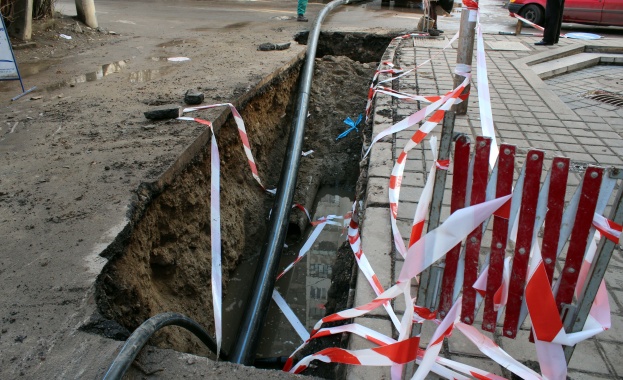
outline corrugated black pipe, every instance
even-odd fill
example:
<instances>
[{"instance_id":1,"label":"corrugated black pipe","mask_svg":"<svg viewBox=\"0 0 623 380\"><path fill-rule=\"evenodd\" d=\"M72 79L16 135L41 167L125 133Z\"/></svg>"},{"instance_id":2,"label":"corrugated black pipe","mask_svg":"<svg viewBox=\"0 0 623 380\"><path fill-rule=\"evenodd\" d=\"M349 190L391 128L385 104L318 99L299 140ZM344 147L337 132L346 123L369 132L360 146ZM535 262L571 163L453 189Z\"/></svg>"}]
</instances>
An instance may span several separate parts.
<instances>
[{"instance_id":1,"label":"corrugated black pipe","mask_svg":"<svg viewBox=\"0 0 623 380\"><path fill-rule=\"evenodd\" d=\"M235 345L231 354L230 362L248 365L253 365L257 344L272 295L280 256L285 240L296 183L304 136L307 113L313 74L314 63L321 24L326 15L332 10L343 4L347 4L351 0L334 0L322 9L315 21L313 29L309 36L305 63L302 72L292 129L290 133L287 150L283 165L275 203L272 210L268 233L268 239L262 249L254 281L251 287L252 293L249 298Z\"/></svg>"},{"instance_id":2,"label":"corrugated black pipe","mask_svg":"<svg viewBox=\"0 0 623 380\"><path fill-rule=\"evenodd\" d=\"M159 314L148 319L139 326L126 341L118 355L109 368L103 379L106 380L121 380L124 375L141 350L155 332L164 327L172 325L182 327L188 330L201 340L212 352L216 353L217 348L216 344L209 334L196 322L190 318L178 313L170 312ZM227 360L227 356L221 351L220 359Z\"/></svg>"}]
</instances>

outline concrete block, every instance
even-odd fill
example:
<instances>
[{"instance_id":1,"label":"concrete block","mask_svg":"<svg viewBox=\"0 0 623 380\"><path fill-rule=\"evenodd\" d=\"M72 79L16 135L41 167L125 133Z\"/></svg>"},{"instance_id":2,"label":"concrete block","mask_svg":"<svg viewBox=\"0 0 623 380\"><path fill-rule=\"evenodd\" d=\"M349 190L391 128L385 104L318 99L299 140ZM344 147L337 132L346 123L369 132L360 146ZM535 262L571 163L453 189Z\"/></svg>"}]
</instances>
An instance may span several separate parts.
<instances>
[{"instance_id":1,"label":"concrete block","mask_svg":"<svg viewBox=\"0 0 623 380\"><path fill-rule=\"evenodd\" d=\"M366 202L366 208L371 206L376 207L383 206L388 207L389 205L388 191L389 185L389 180L385 178L372 177L374 178L369 178L367 186Z\"/></svg>"},{"instance_id":2,"label":"concrete block","mask_svg":"<svg viewBox=\"0 0 623 380\"><path fill-rule=\"evenodd\" d=\"M366 209L361 231L362 239L362 249L383 287L386 289L391 286L392 245L391 234L391 226L389 222L389 208L384 208L368 207ZM355 297L355 305L363 305L373 300L376 296L369 283L363 274L359 272ZM379 308L370 313L373 315L386 315L384 308Z\"/></svg>"},{"instance_id":3,"label":"concrete block","mask_svg":"<svg viewBox=\"0 0 623 380\"><path fill-rule=\"evenodd\" d=\"M389 179L391 174L393 161L392 152L393 144L385 142L377 142L372 148L370 154L370 161L368 172L368 177L381 177Z\"/></svg>"},{"instance_id":4,"label":"concrete block","mask_svg":"<svg viewBox=\"0 0 623 380\"><path fill-rule=\"evenodd\" d=\"M182 109L180 106L173 104L169 104L167 105L163 105L152 109L148 111L144 112L144 116L148 119L154 120L169 119L180 117L182 113Z\"/></svg>"}]
</instances>

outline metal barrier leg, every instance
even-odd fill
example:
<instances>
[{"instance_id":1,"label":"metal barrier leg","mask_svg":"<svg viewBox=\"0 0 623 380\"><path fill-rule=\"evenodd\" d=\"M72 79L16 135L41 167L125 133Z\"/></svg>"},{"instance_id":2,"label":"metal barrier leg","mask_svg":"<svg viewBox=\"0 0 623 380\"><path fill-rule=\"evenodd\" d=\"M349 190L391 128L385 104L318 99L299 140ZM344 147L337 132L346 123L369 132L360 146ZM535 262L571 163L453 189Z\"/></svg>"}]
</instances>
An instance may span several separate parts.
<instances>
[{"instance_id":1,"label":"metal barrier leg","mask_svg":"<svg viewBox=\"0 0 623 380\"><path fill-rule=\"evenodd\" d=\"M614 249L616 244L608 239L602 238L595 257L587 275L587 278L580 293L581 295L579 299L577 307L571 308L565 321L565 327L568 332L577 332L582 330L585 324L600 285L603 279ZM611 214L610 219L619 224L623 224L623 186L619 188ZM569 363L575 348L574 346L567 346L564 350L567 363Z\"/></svg>"}]
</instances>

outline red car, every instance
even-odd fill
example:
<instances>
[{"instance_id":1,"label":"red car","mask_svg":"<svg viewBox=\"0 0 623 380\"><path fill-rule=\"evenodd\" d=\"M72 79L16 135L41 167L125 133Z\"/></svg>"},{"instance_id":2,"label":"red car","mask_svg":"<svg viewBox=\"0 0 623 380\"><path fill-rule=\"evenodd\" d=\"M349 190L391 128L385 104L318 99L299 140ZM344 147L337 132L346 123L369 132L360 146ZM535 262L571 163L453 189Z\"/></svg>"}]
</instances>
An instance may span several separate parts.
<instances>
[{"instance_id":1,"label":"red car","mask_svg":"<svg viewBox=\"0 0 623 380\"><path fill-rule=\"evenodd\" d=\"M566 0L564 3L563 22L607 26L623 26L623 0ZM510 0L509 12L518 14L528 20L543 26L545 11L546 0Z\"/></svg>"}]
</instances>

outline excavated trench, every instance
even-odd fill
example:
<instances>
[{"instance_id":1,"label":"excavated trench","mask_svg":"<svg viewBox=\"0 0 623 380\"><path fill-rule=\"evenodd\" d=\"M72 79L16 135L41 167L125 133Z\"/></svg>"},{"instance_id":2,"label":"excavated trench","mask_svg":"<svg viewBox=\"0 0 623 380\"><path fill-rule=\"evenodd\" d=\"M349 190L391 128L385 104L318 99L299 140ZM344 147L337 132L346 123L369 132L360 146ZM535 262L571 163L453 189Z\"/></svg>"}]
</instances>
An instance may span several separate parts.
<instances>
[{"instance_id":1,"label":"excavated trench","mask_svg":"<svg viewBox=\"0 0 623 380\"><path fill-rule=\"evenodd\" d=\"M209 143L198 150L189 162L161 185L145 184L140 187L130 213L130 224L102 254L109 260L96 283L96 299L101 316L82 328L121 340L150 316L167 311L180 312L196 320L214 334L210 279L211 266L210 243L210 164ZM369 140L371 129L362 122L357 130L337 142L335 138L349 127L343 122L348 116L354 120L365 112L366 94L375 68L390 40L391 36L348 33L321 34L316 63L303 152L314 150L312 154L302 157L294 200L318 215L330 209L337 213L349 209L358 188L363 188L366 164L360 161L362 144ZM268 215L274 199L263 191L252 178L233 119L226 111L214 121L221 158L221 217L224 302L224 350L228 353L233 341L255 269L255 262L264 241ZM276 188L291 124L302 59L279 70L236 104L243 118L261 179L268 188ZM302 263L298 273L277 286L285 293L296 287L286 299L300 305L301 320L323 317L317 313L336 311L345 306L351 280L352 254L341 245L346 237L328 229L332 238L318 243L321 251L332 253L314 266L315 275L321 274L325 291L305 280L312 265ZM180 328L167 328L156 334L150 344L212 357L199 341ZM288 240L288 248L284 250L281 269L295 258L299 247L311 228L303 213L293 210ZM300 342L278 346L263 339L261 347L270 347L260 355L288 355ZM277 333L267 339L292 341ZM285 330L290 327L272 319L276 328ZM278 314L272 309L268 318L278 318ZM296 39L304 42L306 36L300 35ZM305 310L306 305L312 305L314 311ZM302 283L292 280L298 276Z\"/></svg>"}]
</instances>

